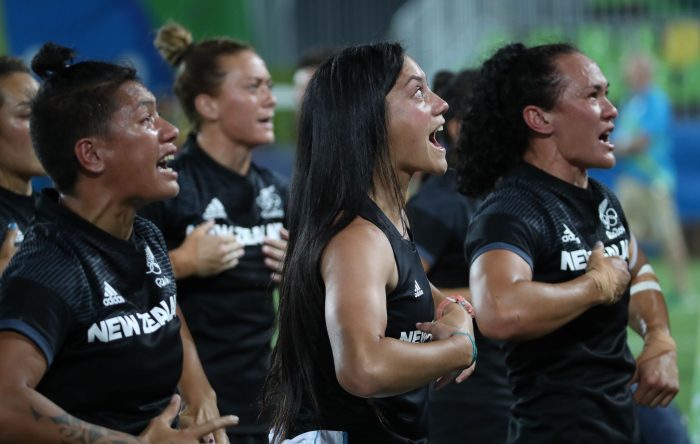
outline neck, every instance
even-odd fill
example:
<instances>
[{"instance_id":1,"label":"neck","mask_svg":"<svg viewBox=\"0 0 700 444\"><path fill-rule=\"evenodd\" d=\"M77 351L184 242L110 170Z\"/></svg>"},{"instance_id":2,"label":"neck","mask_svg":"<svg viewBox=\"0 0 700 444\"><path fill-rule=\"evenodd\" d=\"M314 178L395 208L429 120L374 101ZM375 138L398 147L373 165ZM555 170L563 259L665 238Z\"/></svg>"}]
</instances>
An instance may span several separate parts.
<instances>
[{"instance_id":1,"label":"neck","mask_svg":"<svg viewBox=\"0 0 700 444\"><path fill-rule=\"evenodd\" d=\"M32 186L30 178L23 178L4 169L0 168L0 187L4 188L16 194L28 196L32 194Z\"/></svg>"},{"instance_id":2,"label":"neck","mask_svg":"<svg viewBox=\"0 0 700 444\"><path fill-rule=\"evenodd\" d=\"M588 178L587 169L578 167L570 163L562 157L558 150L552 148L548 149L544 147L534 147L527 150L524 156L524 161L536 167L561 180L581 188L587 188L588 184Z\"/></svg>"},{"instance_id":3,"label":"neck","mask_svg":"<svg viewBox=\"0 0 700 444\"><path fill-rule=\"evenodd\" d=\"M130 238L133 228L133 224L136 213L135 207L124 202L119 202L112 198L108 190L101 189L97 187L90 187L91 184L76 185L76 192L72 195L61 194L61 204L79 216L102 230L119 239L126 240Z\"/></svg>"},{"instance_id":4,"label":"neck","mask_svg":"<svg viewBox=\"0 0 700 444\"><path fill-rule=\"evenodd\" d=\"M370 193L370 197L392 222L402 234L406 225L404 212L402 207L397 205L393 192L386 187L378 187ZM400 190L400 198L403 203L407 195L408 185L410 179L410 175L405 174L398 177ZM381 184L379 179L375 177L374 184Z\"/></svg>"},{"instance_id":5,"label":"neck","mask_svg":"<svg viewBox=\"0 0 700 444\"><path fill-rule=\"evenodd\" d=\"M251 158L251 147L233 141L222 133L218 126L210 125L205 125L200 132L196 135L198 145L211 157L218 163L226 168L243 176L247 175L250 168Z\"/></svg>"}]
</instances>

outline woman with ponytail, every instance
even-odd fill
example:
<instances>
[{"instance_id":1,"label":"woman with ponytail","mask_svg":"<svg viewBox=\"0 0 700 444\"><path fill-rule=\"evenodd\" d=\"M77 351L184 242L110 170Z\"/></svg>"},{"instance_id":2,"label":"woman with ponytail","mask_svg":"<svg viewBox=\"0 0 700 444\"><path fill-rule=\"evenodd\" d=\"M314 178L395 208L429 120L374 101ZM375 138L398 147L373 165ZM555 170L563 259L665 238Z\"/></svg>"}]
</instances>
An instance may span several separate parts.
<instances>
[{"instance_id":1,"label":"woman with ponytail","mask_svg":"<svg viewBox=\"0 0 700 444\"><path fill-rule=\"evenodd\" d=\"M273 415L272 439L277 443L284 439L294 443L424 443L427 437L427 386L439 378L439 385L462 381L473 371L477 353L466 301L449 301L432 286L423 271L403 208L409 180L418 171L443 175L447 167L444 149L435 138L443 123L447 104L428 88L424 71L396 44L382 43L345 49L322 63L309 83L302 106L297 157L290 201L290 240L281 285L279 338L273 353L271 373L267 381L263 407Z\"/></svg>"},{"instance_id":2,"label":"woman with ponytail","mask_svg":"<svg viewBox=\"0 0 700 444\"><path fill-rule=\"evenodd\" d=\"M63 443L67 442L196 443L202 438L213 440L211 432L235 423L235 417L220 418L188 333L177 311L174 279L162 237L155 226L135 214L145 204L177 195L177 174L167 167L164 159L174 154L177 129L158 116L154 95L140 83L133 68L98 61L73 62L73 50L53 44L45 44L33 60L32 69L44 81L32 105L30 124L33 143L41 163L58 188L44 191L39 201L35 218L23 244L3 275L0 293L0 442ZM179 412L178 383L191 416L211 420L183 431L171 428Z\"/></svg>"},{"instance_id":3,"label":"woman with ponytail","mask_svg":"<svg viewBox=\"0 0 700 444\"><path fill-rule=\"evenodd\" d=\"M177 172L181 192L177 197L148 207L142 214L152 220L163 232L173 265L182 309L187 319L206 373L216 392L220 411L233 412L241 418L239 426L228 431L232 444L267 444L268 423L259 414L259 392L268 370L274 321L273 294L286 244L285 216L288 184L279 176L251 161L255 147L274 142L273 121L276 102L272 89L272 81L264 61L249 45L227 38L215 38L194 42L190 33L180 25L172 23L164 26L159 30L155 43L161 53L176 69L175 93L192 125L192 130L180 154L170 165Z\"/></svg>"}]
</instances>

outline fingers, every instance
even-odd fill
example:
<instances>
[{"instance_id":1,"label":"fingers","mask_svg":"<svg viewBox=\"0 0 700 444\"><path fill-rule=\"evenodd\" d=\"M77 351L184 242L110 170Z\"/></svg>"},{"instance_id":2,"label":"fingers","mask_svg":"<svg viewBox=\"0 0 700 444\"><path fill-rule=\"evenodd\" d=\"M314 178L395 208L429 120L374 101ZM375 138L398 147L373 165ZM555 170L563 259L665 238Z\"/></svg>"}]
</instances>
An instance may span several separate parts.
<instances>
[{"instance_id":1,"label":"fingers","mask_svg":"<svg viewBox=\"0 0 700 444\"><path fill-rule=\"evenodd\" d=\"M195 436L199 438L216 431L228 427L238 424L239 420L238 416L229 415L213 419L203 424L192 427L188 430Z\"/></svg>"},{"instance_id":2,"label":"fingers","mask_svg":"<svg viewBox=\"0 0 700 444\"><path fill-rule=\"evenodd\" d=\"M289 239L289 231L285 228L281 228L280 232L280 236L283 240L288 241Z\"/></svg>"},{"instance_id":3,"label":"fingers","mask_svg":"<svg viewBox=\"0 0 700 444\"><path fill-rule=\"evenodd\" d=\"M178 394L174 394L171 398L170 402L160 415L154 418L154 421L159 421L165 424L169 427L173 420L178 416L180 409L181 402L181 398Z\"/></svg>"},{"instance_id":4,"label":"fingers","mask_svg":"<svg viewBox=\"0 0 700 444\"><path fill-rule=\"evenodd\" d=\"M468 378L475 370L476 364L472 364L469 368L465 369L456 377L455 382L458 384L462 382Z\"/></svg>"},{"instance_id":5,"label":"fingers","mask_svg":"<svg viewBox=\"0 0 700 444\"><path fill-rule=\"evenodd\" d=\"M16 248L15 245L15 241L19 231L16 223L13 222L8 225L2 245L0 248L1 250L0 256L12 256Z\"/></svg>"},{"instance_id":6,"label":"fingers","mask_svg":"<svg viewBox=\"0 0 700 444\"><path fill-rule=\"evenodd\" d=\"M214 226L215 222L214 220L207 220L196 227L193 231L198 233L205 234Z\"/></svg>"},{"instance_id":7,"label":"fingers","mask_svg":"<svg viewBox=\"0 0 700 444\"><path fill-rule=\"evenodd\" d=\"M416 324L416 328L421 331L427 333L432 333L432 329L435 325L435 322L419 322L417 323Z\"/></svg>"},{"instance_id":8,"label":"fingers","mask_svg":"<svg viewBox=\"0 0 700 444\"><path fill-rule=\"evenodd\" d=\"M263 244L262 249L263 254L269 258L274 259L278 261L282 261L286 250L286 241L281 241L266 239Z\"/></svg>"},{"instance_id":9,"label":"fingers","mask_svg":"<svg viewBox=\"0 0 700 444\"><path fill-rule=\"evenodd\" d=\"M222 429L218 430L213 434L215 441L216 444L229 444L229 442L225 429Z\"/></svg>"}]
</instances>

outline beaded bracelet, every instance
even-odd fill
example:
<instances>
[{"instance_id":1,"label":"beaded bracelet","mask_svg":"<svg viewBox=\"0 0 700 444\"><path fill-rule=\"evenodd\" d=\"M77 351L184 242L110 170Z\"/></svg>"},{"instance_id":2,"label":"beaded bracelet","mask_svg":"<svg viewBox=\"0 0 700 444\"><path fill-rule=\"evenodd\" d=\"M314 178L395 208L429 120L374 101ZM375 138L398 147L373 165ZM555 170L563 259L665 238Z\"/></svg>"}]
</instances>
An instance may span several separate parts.
<instances>
[{"instance_id":1,"label":"beaded bracelet","mask_svg":"<svg viewBox=\"0 0 700 444\"><path fill-rule=\"evenodd\" d=\"M474 339L471 334L461 331L455 331L450 334L450 336L458 335L465 336L470 340L473 349L472 360L465 368L468 368L475 364L477 359L477 347Z\"/></svg>"},{"instance_id":2,"label":"beaded bracelet","mask_svg":"<svg viewBox=\"0 0 700 444\"><path fill-rule=\"evenodd\" d=\"M437 307L436 312L436 319L439 319L443 317L445 313L444 312L447 306L452 303L456 303L457 304L469 312L467 308L468 302L465 298L460 295L455 294L451 296L446 297Z\"/></svg>"}]
</instances>

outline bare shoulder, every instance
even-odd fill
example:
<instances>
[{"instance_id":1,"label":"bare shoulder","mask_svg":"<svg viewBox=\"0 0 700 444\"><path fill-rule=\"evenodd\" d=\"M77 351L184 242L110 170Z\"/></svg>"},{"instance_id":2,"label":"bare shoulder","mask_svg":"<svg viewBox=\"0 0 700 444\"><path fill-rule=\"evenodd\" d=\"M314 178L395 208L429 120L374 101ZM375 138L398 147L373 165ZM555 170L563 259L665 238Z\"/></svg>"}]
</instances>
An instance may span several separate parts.
<instances>
[{"instance_id":1,"label":"bare shoulder","mask_svg":"<svg viewBox=\"0 0 700 444\"><path fill-rule=\"evenodd\" d=\"M389 273L394 265L393 254L390 243L383 231L372 223L360 217L356 217L351 223L332 238L324 251L322 259L322 272L324 276L339 268L347 272L354 269L373 269L382 273Z\"/></svg>"}]
</instances>

